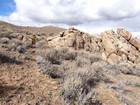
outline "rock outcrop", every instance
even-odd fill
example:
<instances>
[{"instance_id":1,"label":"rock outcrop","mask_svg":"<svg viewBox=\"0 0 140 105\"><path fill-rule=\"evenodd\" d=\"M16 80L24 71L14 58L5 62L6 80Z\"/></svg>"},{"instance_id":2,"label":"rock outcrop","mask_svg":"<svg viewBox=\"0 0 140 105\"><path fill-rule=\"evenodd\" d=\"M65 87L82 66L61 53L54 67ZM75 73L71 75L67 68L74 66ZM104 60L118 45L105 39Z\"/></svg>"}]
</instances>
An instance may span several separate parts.
<instances>
[{"instance_id":1,"label":"rock outcrop","mask_svg":"<svg viewBox=\"0 0 140 105\"><path fill-rule=\"evenodd\" d=\"M110 30L103 32L99 35L94 36L90 35L87 33L82 32L74 28L71 28L67 30L59 33L59 34L54 37L49 37L47 38L48 46L61 47L66 47L73 48L76 50L84 50L92 52L97 52L101 54L104 60L106 60L111 63L118 63L124 61L122 62L137 63L135 62L139 59L138 54L139 56L140 46L140 40L136 39L138 38L133 37L131 33L124 29L119 28L116 33L112 30Z\"/></svg>"},{"instance_id":2,"label":"rock outcrop","mask_svg":"<svg viewBox=\"0 0 140 105\"><path fill-rule=\"evenodd\" d=\"M76 29L72 28L70 28L70 29L60 33L57 36L53 37L55 36L51 37L48 37L47 42L48 40L48 44L49 46L62 47L70 47L75 49L76 50L85 49L87 51L91 51L89 52L96 51L101 51L100 47L101 48L102 47L101 42L101 37L95 37L91 36L87 33L81 32Z\"/></svg>"}]
</instances>

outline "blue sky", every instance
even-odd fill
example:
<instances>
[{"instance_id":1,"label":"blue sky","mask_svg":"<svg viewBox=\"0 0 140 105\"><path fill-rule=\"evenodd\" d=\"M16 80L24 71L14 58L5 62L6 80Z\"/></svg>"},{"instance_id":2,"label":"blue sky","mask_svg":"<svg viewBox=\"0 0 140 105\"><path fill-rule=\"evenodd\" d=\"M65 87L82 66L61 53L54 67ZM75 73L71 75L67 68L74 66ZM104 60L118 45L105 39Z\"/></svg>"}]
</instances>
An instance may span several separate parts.
<instances>
[{"instance_id":1,"label":"blue sky","mask_svg":"<svg viewBox=\"0 0 140 105\"><path fill-rule=\"evenodd\" d=\"M8 16L15 11L15 6L16 8L15 4L16 3L12 0L0 0L0 16Z\"/></svg>"}]
</instances>

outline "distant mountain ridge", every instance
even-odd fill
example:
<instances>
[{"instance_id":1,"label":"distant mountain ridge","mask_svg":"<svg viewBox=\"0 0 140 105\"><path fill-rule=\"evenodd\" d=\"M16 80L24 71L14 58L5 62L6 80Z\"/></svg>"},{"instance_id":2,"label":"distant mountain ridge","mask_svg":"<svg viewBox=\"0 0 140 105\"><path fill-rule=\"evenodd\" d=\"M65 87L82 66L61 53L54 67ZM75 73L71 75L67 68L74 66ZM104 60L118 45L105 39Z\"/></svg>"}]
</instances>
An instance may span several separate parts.
<instances>
[{"instance_id":1,"label":"distant mountain ridge","mask_svg":"<svg viewBox=\"0 0 140 105\"><path fill-rule=\"evenodd\" d=\"M43 34L42 33L48 34L52 33L55 34L60 32L66 30L66 29L58 27L52 26L45 26L41 27L27 26L19 26L9 23L2 21L0 21L0 26L4 27L8 27L16 29L15 28L17 29L29 31L32 33L34 33L34 34L39 32L39 33Z\"/></svg>"}]
</instances>

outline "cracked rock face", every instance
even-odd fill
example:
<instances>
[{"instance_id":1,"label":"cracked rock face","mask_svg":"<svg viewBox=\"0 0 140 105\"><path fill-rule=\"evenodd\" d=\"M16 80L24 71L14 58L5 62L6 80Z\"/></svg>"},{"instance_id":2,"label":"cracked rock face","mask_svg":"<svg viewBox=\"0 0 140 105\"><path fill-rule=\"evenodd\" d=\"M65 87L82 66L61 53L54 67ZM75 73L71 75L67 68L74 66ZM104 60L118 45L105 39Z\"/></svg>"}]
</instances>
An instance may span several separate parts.
<instances>
[{"instance_id":1,"label":"cracked rock face","mask_svg":"<svg viewBox=\"0 0 140 105\"><path fill-rule=\"evenodd\" d=\"M76 50L83 50L91 52L96 52L100 53L103 57L104 60L106 60L111 63L118 63L123 61L124 62L134 63L138 61L139 57L138 59L140 48L140 40L134 37L133 37L131 33L124 29L119 28L116 33L112 30L110 30L103 32L99 35L94 36L90 35L87 33L85 33L73 28L71 28L67 30L60 33L54 37L48 37L48 44L49 46L62 47L67 47L72 48Z\"/></svg>"}]
</instances>

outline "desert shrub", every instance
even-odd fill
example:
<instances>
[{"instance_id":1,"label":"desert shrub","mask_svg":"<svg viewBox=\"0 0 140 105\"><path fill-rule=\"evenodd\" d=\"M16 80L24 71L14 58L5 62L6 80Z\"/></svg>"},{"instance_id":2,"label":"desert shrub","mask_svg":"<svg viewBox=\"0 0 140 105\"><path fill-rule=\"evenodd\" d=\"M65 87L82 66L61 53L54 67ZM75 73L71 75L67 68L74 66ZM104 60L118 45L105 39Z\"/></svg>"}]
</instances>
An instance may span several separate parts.
<instances>
[{"instance_id":1,"label":"desert shrub","mask_svg":"<svg viewBox=\"0 0 140 105\"><path fill-rule=\"evenodd\" d=\"M64 67L63 62L66 60L73 60L76 58L76 54L77 53L71 52L70 53L68 49L62 49L64 48L57 50L59 49L50 48L44 49L40 48L42 49L38 49L36 55L37 53L37 62L40 69L40 71L42 74L46 74L52 77L53 78L58 78L62 77L64 72L67 68L70 69L68 66L69 65L65 65Z\"/></svg>"},{"instance_id":2,"label":"desert shrub","mask_svg":"<svg viewBox=\"0 0 140 105\"><path fill-rule=\"evenodd\" d=\"M140 69L131 65L125 64L121 64L116 67L120 70L120 72L126 75L131 75L138 76L139 78L140 74Z\"/></svg>"},{"instance_id":3,"label":"desert shrub","mask_svg":"<svg viewBox=\"0 0 140 105\"><path fill-rule=\"evenodd\" d=\"M93 63L102 61L101 57L95 54L93 54L89 56L90 62Z\"/></svg>"},{"instance_id":4,"label":"desert shrub","mask_svg":"<svg viewBox=\"0 0 140 105\"><path fill-rule=\"evenodd\" d=\"M65 72L70 71L77 69L77 66L75 62L71 62L67 61L69 62L66 61L62 63L61 66Z\"/></svg>"},{"instance_id":5,"label":"desert shrub","mask_svg":"<svg viewBox=\"0 0 140 105\"><path fill-rule=\"evenodd\" d=\"M40 73L43 74L47 74L48 75L52 78L59 78L63 76L63 72L59 70L57 66L52 65L50 62L46 61L43 57L39 56L37 56L37 63L40 69Z\"/></svg>"},{"instance_id":6,"label":"desert shrub","mask_svg":"<svg viewBox=\"0 0 140 105\"><path fill-rule=\"evenodd\" d=\"M77 55L77 53L75 52L67 52L69 53L64 53L63 56L64 59L67 60L75 60L75 59Z\"/></svg>"},{"instance_id":7,"label":"desert shrub","mask_svg":"<svg viewBox=\"0 0 140 105\"><path fill-rule=\"evenodd\" d=\"M0 33L0 37L6 37L10 39L12 38L10 34L12 34L12 32L4 31Z\"/></svg>"},{"instance_id":8,"label":"desert shrub","mask_svg":"<svg viewBox=\"0 0 140 105\"><path fill-rule=\"evenodd\" d=\"M95 68L91 67L87 66L89 67L78 68L78 70L72 70L72 71L67 73L66 75L65 73L64 82L61 90L61 94L65 103L68 104L73 105L76 100L78 103L78 105L94 105L94 103L96 103L95 105L101 105L101 104L95 97L96 90L93 91L93 90L101 79L100 75L98 71L100 71L99 68ZM98 103L100 104L97 104Z\"/></svg>"},{"instance_id":9,"label":"desert shrub","mask_svg":"<svg viewBox=\"0 0 140 105\"><path fill-rule=\"evenodd\" d=\"M61 54L63 60L75 60L76 56L77 58L77 53L73 51L69 51L69 49L65 48L61 48L59 51Z\"/></svg>"},{"instance_id":10,"label":"desert shrub","mask_svg":"<svg viewBox=\"0 0 140 105\"><path fill-rule=\"evenodd\" d=\"M25 46L21 45L18 45L16 49L19 53L25 53L26 51Z\"/></svg>"},{"instance_id":11,"label":"desert shrub","mask_svg":"<svg viewBox=\"0 0 140 105\"><path fill-rule=\"evenodd\" d=\"M2 47L7 48L8 51L18 51L20 53L24 53L26 51L25 47L21 41L17 39L14 39L10 40L7 38L1 38L0 43L4 43L2 45Z\"/></svg>"},{"instance_id":12,"label":"desert shrub","mask_svg":"<svg viewBox=\"0 0 140 105\"><path fill-rule=\"evenodd\" d=\"M11 64L22 64L22 62L15 59L17 58L13 57L13 58L3 54L0 54L0 64L6 63Z\"/></svg>"},{"instance_id":13,"label":"desert shrub","mask_svg":"<svg viewBox=\"0 0 140 105\"><path fill-rule=\"evenodd\" d=\"M8 51L15 51L17 47L18 46L14 43L11 43L6 46L8 47L6 47Z\"/></svg>"},{"instance_id":14,"label":"desert shrub","mask_svg":"<svg viewBox=\"0 0 140 105\"><path fill-rule=\"evenodd\" d=\"M126 75L129 75L140 76L140 69L131 65L125 64L121 64L115 65L117 64L112 65L109 64L105 66L104 65L104 69L106 69L106 73L111 74L109 75L114 75L114 76L122 73Z\"/></svg>"},{"instance_id":15,"label":"desert shrub","mask_svg":"<svg viewBox=\"0 0 140 105\"><path fill-rule=\"evenodd\" d=\"M91 63L89 59L84 58L80 57L77 57L75 62L76 62L77 67L79 67L90 66Z\"/></svg>"},{"instance_id":16,"label":"desert shrub","mask_svg":"<svg viewBox=\"0 0 140 105\"><path fill-rule=\"evenodd\" d=\"M41 56L42 58L46 59L47 55L47 54L50 50L52 48L37 48L36 50L36 54L37 56Z\"/></svg>"},{"instance_id":17,"label":"desert shrub","mask_svg":"<svg viewBox=\"0 0 140 105\"><path fill-rule=\"evenodd\" d=\"M75 60L75 59L77 55L77 53L75 52L70 52L69 50L65 49L63 49L63 48L59 50L57 49L51 48L47 48L49 49L44 49L40 50L39 48L39 52L37 54L43 57L48 61L53 64L57 64L60 65L61 64L63 60Z\"/></svg>"},{"instance_id":18,"label":"desert shrub","mask_svg":"<svg viewBox=\"0 0 140 105\"><path fill-rule=\"evenodd\" d=\"M28 42L24 42L24 45L26 49L30 48L32 44L31 45L31 41L26 41Z\"/></svg>"},{"instance_id":19,"label":"desert shrub","mask_svg":"<svg viewBox=\"0 0 140 105\"><path fill-rule=\"evenodd\" d=\"M122 102L122 104L127 105L137 105L123 95L121 94L116 94L116 98L117 96L118 100Z\"/></svg>"},{"instance_id":20,"label":"desert shrub","mask_svg":"<svg viewBox=\"0 0 140 105\"><path fill-rule=\"evenodd\" d=\"M135 83L135 86L140 88L140 83Z\"/></svg>"},{"instance_id":21,"label":"desert shrub","mask_svg":"<svg viewBox=\"0 0 140 105\"><path fill-rule=\"evenodd\" d=\"M83 57L81 58L89 59L89 57L91 54L89 52L81 51L79 53L78 51L78 56Z\"/></svg>"},{"instance_id":22,"label":"desert shrub","mask_svg":"<svg viewBox=\"0 0 140 105\"><path fill-rule=\"evenodd\" d=\"M10 40L12 41L8 44L7 49L8 47L8 51L17 51L19 53L25 53L26 52L26 48L24 44L19 40Z\"/></svg>"},{"instance_id":23,"label":"desert shrub","mask_svg":"<svg viewBox=\"0 0 140 105\"><path fill-rule=\"evenodd\" d=\"M78 52L77 56L82 57L80 58L84 58L90 60L91 64L92 63L103 61L100 55L99 54L91 53L83 51L79 51L81 52Z\"/></svg>"},{"instance_id":24,"label":"desert shrub","mask_svg":"<svg viewBox=\"0 0 140 105\"><path fill-rule=\"evenodd\" d=\"M109 64L105 66L104 69L106 69L106 73L108 73L110 75L116 76L121 73L120 70L117 65L111 65Z\"/></svg>"},{"instance_id":25,"label":"desert shrub","mask_svg":"<svg viewBox=\"0 0 140 105\"><path fill-rule=\"evenodd\" d=\"M60 49L61 53L68 53L69 51L69 49L67 48L62 48Z\"/></svg>"},{"instance_id":26,"label":"desert shrub","mask_svg":"<svg viewBox=\"0 0 140 105\"><path fill-rule=\"evenodd\" d=\"M108 64L106 63L108 62L103 61L99 55L86 53L84 52L79 52L77 53L76 62L77 66L80 67L93 65L97 67L101 67L102 65L102 67Z\"/></svg>"},{"instance_id":27,"label":"desert shrub","mask_svg":"<svg viewBox=\"0 0 140 105\"><path fill-rule=\"evenodd\" d=\"M108 64L109 66L108 62L102 60L97 62L92 63L92 66L96 67L105 68Z\"/></svg>"},{"instance_id":28,"label":"desert shrub","mask_svg":"<svg viewBox=\"0 0 140 105\"><path fill-rule=\"evenodd\" d=\"M107 87L110 88L111 88L121 93L129 92L130 90L127 88L125 87L127 87L124 83L120 82L121 83L111 84L107 84Z\"/></svg>"},{"instance_id":29,"label":"desert shrub","mask_svg":"<svg viewBox=\"0 0 140 105\"><path fill-rule=\"evenodd\" d=\"M41 48L43 45L44 44L47 42L44 40L39 40L38 42L37 40L36 47L37 48Z\"/></svg>"},{"instance_id":30,"label":"desert shrub","mask_svg":"<svg viewBox=\"0 0 140 105\"><path fill-rule=\"evenodd\" d=\"M21 40L17 39L13 39L10 41L18 45L24 44L23 43Z\"/></svg>"},{"instance_id":31,"label":"desert shrub","mask_svg":"<svg viewBox=\"0 0 140 105\"><path fill-rule=\"evenodd\" d=\"M4 44L8 44L10 41L10 39L6 37L4 37L0 39L0 43Z\"/></svg>"},{"instance_id":32,"label":"desert shrub","mask_svg":"<svg viewBox=\"0 0 140 105\"><path fill-rule=\"evenodd\" d=\"M52 64L56 64L60 65L62 61L62 57L60 52L58 50L51 48L47 49L38 49L37 54L38 55L42 57L44 58L42 59L44 59Z\"/></svg>"},{"instance_id":33,"label":"desert shrub","mask_svg":"<svg viewBox=\"0 0 140 105\"><path fill-rule=\"evenodd\" d=\"M62 62L62 53L61 53L57 50L56 49L52 49L52 51L51 49L49 53L48 51L47 58L45 58L53 64L59 64L59 66Z\"/></svg>"}]
</instances>

